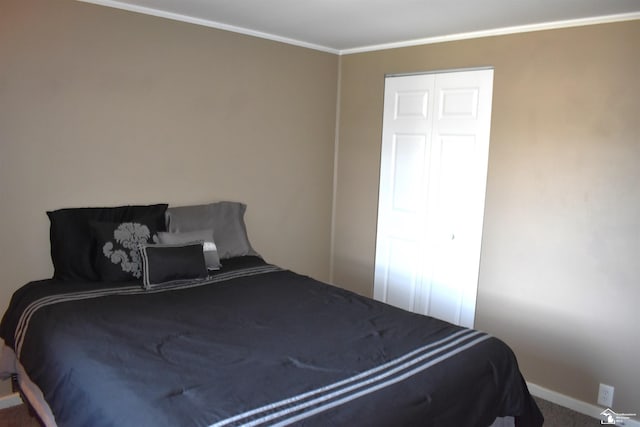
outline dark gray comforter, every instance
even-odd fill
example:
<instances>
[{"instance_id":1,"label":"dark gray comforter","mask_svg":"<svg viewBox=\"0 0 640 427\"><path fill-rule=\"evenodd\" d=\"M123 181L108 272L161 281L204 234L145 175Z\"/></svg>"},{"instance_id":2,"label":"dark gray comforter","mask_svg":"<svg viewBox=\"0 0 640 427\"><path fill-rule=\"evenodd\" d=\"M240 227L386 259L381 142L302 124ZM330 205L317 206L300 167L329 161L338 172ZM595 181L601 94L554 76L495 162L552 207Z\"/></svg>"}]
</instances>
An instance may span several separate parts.
<instances>
[{"instance_id":1,"label":"dark gray comforter","mask_svg":"<svg viewBox=\"0 0 640 427\"><path fill-rule=\"evenodd\" d=\"M409 313L355 294L267 264L255 256L231 260L208 281L185 283L155 291L145 291L137 284L66 283L49 280L29 283L16 292L0 327L0 336L13 348L30 377L42 391L60 426L109 426L126 427L274 425L345 426L489 426L497 416L516 416L517 426L542 426L542 417L524 384L513 353L502 341L478 331L462 328L425 316Z\"/></svg>"}]
</instances>

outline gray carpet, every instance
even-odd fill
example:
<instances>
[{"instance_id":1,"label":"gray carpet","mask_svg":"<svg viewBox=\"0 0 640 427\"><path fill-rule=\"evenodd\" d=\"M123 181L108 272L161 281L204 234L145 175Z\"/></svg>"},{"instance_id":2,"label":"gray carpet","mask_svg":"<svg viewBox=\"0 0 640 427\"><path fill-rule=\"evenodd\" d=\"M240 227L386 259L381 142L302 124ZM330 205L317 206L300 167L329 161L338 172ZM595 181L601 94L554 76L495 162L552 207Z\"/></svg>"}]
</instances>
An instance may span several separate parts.
<instances>
[{"instance_id":1,"label":"gray carpet","mask_svg":"<svg viewBox=\"0 0 640 427\"><path fill-rule=\"evenodd\" d=\"M599 420L581 414L539 398L534 397L545 418L544 427L585 427L601 425ZM0 411L0 427L40 427L38 420L32 417L24 404L16 407L5 409Z\"/></svg>"},{"instance_id":2,"label":"gray carpet","mask_svg":"<svg viewBox=\"0 0 640 427\"><path fill-rule=\"evenodd\" d=\"M0 427L41 427L39 420L30 414L26 406L24 404L0 410Z\"/></svg>"},{"instance_id":3,"label":"gray carpet","mask_svg":"<svg viewBox=\"0 0 640 427\"><path fill-rule=\"evenodd\" d=\"M593 418L576 412L547 401L537 397L533 397L538 405L544 416L545 420L544 427L580 427L597 426L601 425L599 419Z\"/></svg>"}]
</instances>

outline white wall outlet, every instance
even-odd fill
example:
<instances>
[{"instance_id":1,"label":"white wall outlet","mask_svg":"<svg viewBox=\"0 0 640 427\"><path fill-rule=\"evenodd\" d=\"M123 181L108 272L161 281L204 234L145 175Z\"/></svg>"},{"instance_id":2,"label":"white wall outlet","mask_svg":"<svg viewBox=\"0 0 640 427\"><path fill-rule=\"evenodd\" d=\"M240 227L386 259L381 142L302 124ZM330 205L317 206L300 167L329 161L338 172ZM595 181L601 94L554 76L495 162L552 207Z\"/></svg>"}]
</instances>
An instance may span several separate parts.
<instances>
[{"instance_id":1,"label":"white wall outlet","mask_svg":"<svg viewBox=\"0 0 640 427\"><path fill-rule=\"evenodd\" d=\"M613 405L614 387L609 385L603 384L601 383L599 387L598 398L597 403L610 409Z\"/></svg>"}]
</instances>

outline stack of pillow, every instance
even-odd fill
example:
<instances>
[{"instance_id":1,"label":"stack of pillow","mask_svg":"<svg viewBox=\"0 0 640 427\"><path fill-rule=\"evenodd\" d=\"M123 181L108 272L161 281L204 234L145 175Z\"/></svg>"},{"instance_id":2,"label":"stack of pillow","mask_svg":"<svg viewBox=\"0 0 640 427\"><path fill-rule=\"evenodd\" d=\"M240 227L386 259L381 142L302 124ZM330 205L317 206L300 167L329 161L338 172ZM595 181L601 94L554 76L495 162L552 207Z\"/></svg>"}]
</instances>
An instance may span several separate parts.
<instances>
[{"instance_id":1,"label":"stack of pillow","mask_svg":"<svg viewBox=\"0 0 640 427\"><path fill-rule=\"evenodd\" d=\"M163 204L140 206L124 206L104 208L70 208L47 212L51 225L50 230L51 254L54 267L54 279L72 281L128 282L141 279L145 287L176 280L206 278L211 270L218 270L221 266L221 260L248 255L258 256L249 243L244 220L246 205L236 202L218 202L210 204L174 207Z\"/></svg>"}]
</instances>

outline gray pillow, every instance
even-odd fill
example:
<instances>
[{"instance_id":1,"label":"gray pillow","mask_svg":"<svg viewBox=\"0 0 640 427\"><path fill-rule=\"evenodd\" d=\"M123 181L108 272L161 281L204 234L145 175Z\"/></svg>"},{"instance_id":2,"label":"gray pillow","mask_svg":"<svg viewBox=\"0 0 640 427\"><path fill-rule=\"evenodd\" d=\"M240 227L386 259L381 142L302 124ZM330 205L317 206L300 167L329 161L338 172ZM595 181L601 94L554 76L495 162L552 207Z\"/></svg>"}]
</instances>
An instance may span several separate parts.
<instances>
[{"instance_id":1,"label":"gray pillow","mask_svg":"<svg viewBox=\"0 0 640 427\"><path fill-rule=\"evenodd\" d=\"M178 232L174 233L168 232L160 232L157 234L160 244L186 244L198 242L203 243L203 249L205 262L208 270L218 270L221 266L219 256L217 251L217 247L214 242L214 234L213 229L204 229L185 232Z\"/></svg>"},{"instance_id":2,"label":"gray pillow","mask_svg":"<svg viewBox=\"0 0 640 427\"><path fill-rule=\"evenodd\" d=\"M171 232L184 232L207 229L213 229L214 239L220 259L226 259L234 257L249 255L260 256L252 247L248 238L244 218L244 214L246 210L246 205L238 202L223 201L209 204L174 207L168 208L166 212L167 230Z\"/></svg>"}]
</instances>

